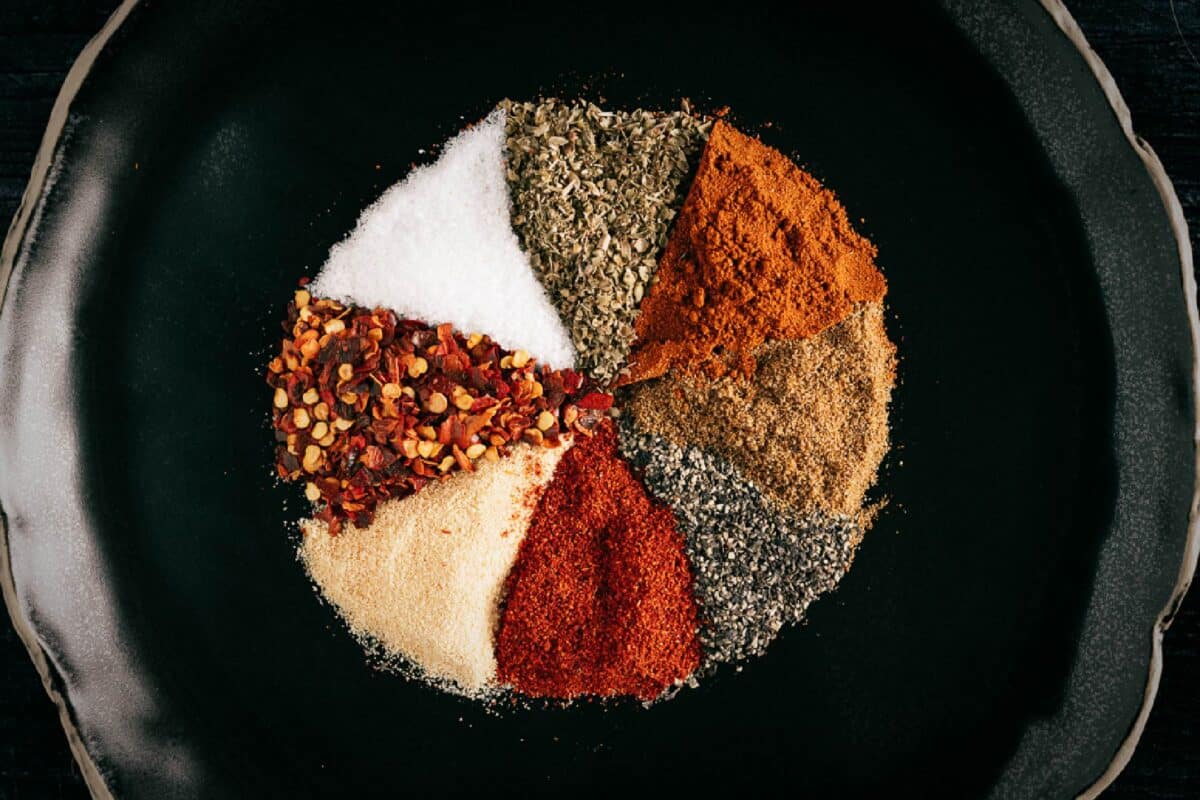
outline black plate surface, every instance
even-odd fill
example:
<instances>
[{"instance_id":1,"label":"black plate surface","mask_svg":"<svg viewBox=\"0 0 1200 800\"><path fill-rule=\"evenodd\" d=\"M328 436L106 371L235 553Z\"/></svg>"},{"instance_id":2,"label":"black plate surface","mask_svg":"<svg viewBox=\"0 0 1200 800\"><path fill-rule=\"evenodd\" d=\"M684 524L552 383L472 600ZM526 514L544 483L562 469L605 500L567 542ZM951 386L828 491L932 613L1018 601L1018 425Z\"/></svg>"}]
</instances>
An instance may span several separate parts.
<instances>
[{"instance_id":1,"label":"black plate surface","mask_svg":"<svg viewBox=\"0 0 1200 800\"><path fill-rule=\"evenodd\" d=\"M282 5L230 3L138 5L114 34L76 94L49 173L15 228L16 257L0 320L0 484L11 565L11 610L65 703L81 746L117 797L397 796L401 793L732 790L782 785L819 795L870 796L917 790L924 796L1068 797L1093 784L1113 760L1143 705L1156 622L1174 593L1184 554L1194 476L1192 354L1179 251L1160 195L1079 52L1037 2L909 4L715 14L469 11L458 8L302 12ZM890 328L902 351L892 453L880 484L891 501L840 589L760 659L659 706L486 713L479 707L374 671L304 578L286 529L305 509L296 488L273 484L263 365L295 278L314 271L364 206L445 138L507 96L531 97L543 89L626 105L672 106L683 95L733 115L830 184L876 244L890 284Z\"/></svg>"}]
</instances>

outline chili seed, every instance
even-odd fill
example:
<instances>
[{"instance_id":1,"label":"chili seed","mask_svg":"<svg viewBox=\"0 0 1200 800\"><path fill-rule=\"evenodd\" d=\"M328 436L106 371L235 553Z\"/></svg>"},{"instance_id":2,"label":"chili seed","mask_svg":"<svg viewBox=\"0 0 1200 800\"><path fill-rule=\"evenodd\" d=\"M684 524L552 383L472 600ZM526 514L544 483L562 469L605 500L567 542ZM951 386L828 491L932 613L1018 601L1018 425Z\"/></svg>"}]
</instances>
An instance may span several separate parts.
<instances>
[{"instance_id":1,"label":"chili seed","mask_svg":"<svg viewBox=\"0 0 1200 800\"><path fill-rule=\"evenodd\" d=\"M317 471L323 459L323 453L321 448L317 445L309 444L305 449L302 465L306 471L311 472Z\"/></svg>"}]
</instances>

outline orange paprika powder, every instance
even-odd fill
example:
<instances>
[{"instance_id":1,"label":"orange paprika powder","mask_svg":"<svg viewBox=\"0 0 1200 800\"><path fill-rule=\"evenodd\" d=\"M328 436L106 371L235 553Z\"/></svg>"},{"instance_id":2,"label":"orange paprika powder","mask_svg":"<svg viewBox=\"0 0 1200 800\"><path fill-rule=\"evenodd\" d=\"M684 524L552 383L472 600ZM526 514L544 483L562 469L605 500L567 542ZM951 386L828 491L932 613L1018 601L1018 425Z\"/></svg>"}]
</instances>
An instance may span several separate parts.
<instances>
[{"instance_id":1,"label":"orange paprika powder","mask_svg":"<svg viewBox=\"0 0 1200 800\"><path fill-rule=\"evenodd\" d=\"M767 339L808 338L846 318L858 303L880 301L887 290L885 279L874 263L876 248L851 227L845 210L833 193L779 152L719 119L713 126L694 179L659 264L654 283L640 308L630 373L621 384L656 377L675 367L692 370L700 368L715 376L725 372L730 364L747 375L755 368L750 353Z\"/></svg>"}]
</instances>

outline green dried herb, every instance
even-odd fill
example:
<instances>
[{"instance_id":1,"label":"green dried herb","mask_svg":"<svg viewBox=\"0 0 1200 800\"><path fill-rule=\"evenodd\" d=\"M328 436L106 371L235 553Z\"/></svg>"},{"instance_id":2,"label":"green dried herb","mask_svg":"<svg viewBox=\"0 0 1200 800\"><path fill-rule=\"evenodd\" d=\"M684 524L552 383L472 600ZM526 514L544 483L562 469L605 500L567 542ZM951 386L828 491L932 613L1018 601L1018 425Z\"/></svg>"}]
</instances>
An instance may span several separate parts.
<instances>
[{"instance_id":1,"label":"green dried herb","mask_svg":"<svg viewBox=\"0 0 1200 800\"><path fill-rule=\"evenodd\" d=\"M638 305L653 280L659 253L666 241L668 229L683 200L684 182L694 167L712 122L692 114L685 100L681 112L605 111L593 104L550 99L539 103L504 101L508 155L507 175L514 205L513 225L534 267L564 321L577 351L579 368L599 381L610 381L620 373L635 335L634 326Z\"/></svg>"}]
</instances>

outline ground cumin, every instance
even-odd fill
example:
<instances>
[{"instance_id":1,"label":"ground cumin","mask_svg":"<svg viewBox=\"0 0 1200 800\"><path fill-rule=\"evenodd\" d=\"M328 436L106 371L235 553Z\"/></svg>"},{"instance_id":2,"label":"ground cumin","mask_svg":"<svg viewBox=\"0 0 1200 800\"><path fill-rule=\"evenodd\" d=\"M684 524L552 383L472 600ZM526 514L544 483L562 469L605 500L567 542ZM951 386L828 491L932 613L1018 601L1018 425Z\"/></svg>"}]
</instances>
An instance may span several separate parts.
<instances>
[{"instance_id":1,"label":"ground cumin","mask_svg":"<svg viewBox=\"0 0 1200 800\"><path fill-rule=\"evenodd\" d=\"M628 406L639 428L682 445L692 445L714 452L728 461L769 496L797 513L821 512L856 517L888 446L888 409L895 372L895 349L884 331L882 305L869 305L813 338L764 343L753 353L756 369L752 381L735 374L719 378L675 373L631 388Z\"/></svg>"},{"instance_id":2,"label":"ground cumin","mask_svg":"<svg viewBox=\"0 0 1200 800\"><path fill-rule=\"evenodd\" d=\"M656 280L641 306L629 375L621 383L659 376L674 366L703 367L718 374L730 364L747 372L754 367L749 354L766 340L810 337L845 318L859 302L881 300L887 285L874 263L877 248L853 230L835 195L779 152L719 121L715 122L698 170L659 264ZM735 357L713 359L714 352Z\"/></svg>"}]
</instances>

